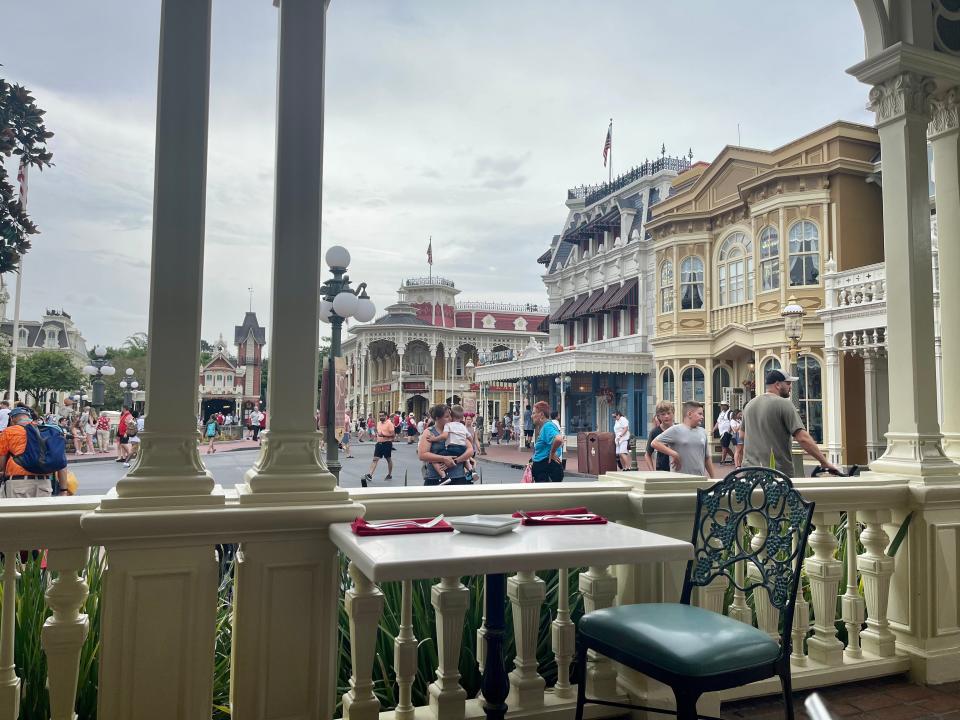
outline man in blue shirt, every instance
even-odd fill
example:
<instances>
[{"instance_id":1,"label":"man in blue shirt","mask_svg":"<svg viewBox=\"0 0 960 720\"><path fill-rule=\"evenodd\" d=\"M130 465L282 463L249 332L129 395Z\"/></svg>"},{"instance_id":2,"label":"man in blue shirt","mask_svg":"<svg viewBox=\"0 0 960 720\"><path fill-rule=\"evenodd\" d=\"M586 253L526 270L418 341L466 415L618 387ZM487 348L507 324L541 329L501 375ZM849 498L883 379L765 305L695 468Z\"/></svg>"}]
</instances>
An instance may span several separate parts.
<instances>
[{"instance_id":1,"label":"man in blue shirt","mask_svg":"<svg viewBox=\"0 0 960 720\"><path fill-rule=\"evenodd\" d=\"M541 401L533 405L532 420L538 432L531 461L534 482L559 482L563 480L563 468L557 453L563 442L563 438L557 425L549 420L551 409L549 403Z\"/></svg>"}]
</instances>

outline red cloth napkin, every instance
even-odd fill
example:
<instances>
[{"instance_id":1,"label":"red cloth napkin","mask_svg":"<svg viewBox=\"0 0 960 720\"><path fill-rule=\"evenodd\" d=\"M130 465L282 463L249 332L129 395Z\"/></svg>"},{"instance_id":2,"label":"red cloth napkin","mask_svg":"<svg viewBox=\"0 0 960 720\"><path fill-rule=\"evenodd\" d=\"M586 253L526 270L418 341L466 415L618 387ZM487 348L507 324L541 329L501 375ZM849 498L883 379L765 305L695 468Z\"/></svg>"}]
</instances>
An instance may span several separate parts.
<instances>
[{"instance_id":1,"label":"red cloth napkin","mask_svg":"<svg viewBox=\"0 0 960 720\"><path fill-rule=\"evenodd\" d=\"M598 515L590 519L565 519L560 517L545 519L537 519L543 516L564 515L581 515L591 513L584 505L579 507L567 508L555 510L544 510L526 511L525 513L528 517L522 520L522 525L558 525L581 524L605 524L608 522L606 518ZM512 517L523 517L519 512L515 512Z\"/></svg>"},{"instance_id":2,"label":"red cloth napkin","mask_svg":"<svg viewBox=\"0 0 960 720\"><path fill-rule=\"evenodd\" d=\"M367 536L442 532L452 532L453 528L445 519L431 527L420 527L414 523L427 523L435 518L426 518L410 519L406 521L406 525L398 525L387 528L372 527L365 519L358 517L352 522L351 527L353 534L360 536Z\"/></svg>"}]
</instances>

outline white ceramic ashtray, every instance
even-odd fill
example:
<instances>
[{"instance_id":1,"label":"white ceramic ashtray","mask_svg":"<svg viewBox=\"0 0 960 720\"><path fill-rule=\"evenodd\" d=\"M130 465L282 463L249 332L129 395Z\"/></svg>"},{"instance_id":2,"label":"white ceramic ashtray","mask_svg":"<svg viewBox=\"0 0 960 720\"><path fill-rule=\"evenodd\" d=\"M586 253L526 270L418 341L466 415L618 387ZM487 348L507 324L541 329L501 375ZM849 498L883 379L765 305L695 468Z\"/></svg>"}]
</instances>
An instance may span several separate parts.
<instances>
[{"instance_id":1,"label":"white ceramic ashtray","mask_svg":"<svg viewBox=\"0 0 960 720\"><path fill-rule=\"evenodd\" d=\"M510 532L521 522L520 518L503 515L482 515L476 514L470 516L447 518L448 523L456 530L460 532L487 535L498 535Z\"/></svg>"}]
</instances>

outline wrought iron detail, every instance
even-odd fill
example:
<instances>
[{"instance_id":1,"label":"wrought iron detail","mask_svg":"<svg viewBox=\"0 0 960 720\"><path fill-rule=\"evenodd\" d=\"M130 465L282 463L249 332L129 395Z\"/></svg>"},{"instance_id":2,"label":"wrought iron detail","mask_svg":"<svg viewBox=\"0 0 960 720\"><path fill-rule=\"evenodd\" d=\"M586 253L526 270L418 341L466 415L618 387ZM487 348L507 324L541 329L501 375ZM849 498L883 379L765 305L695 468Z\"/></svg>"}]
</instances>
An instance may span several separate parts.
<instances>
[{"instance_id":1,"label":"wrought iron detail","mask_svg":"<svg viewBox=\"0 0 960 720\"><path fill-rule=\"evenodd\" d=\"M689 595L690 586L706 586L719 577L726 577L732 585L744 592L760 587L767 591L771 604L780 611L793 603L808 534L812 529L812 516L814 503L805 501L786 475L772 469L754 467L736 470L708 489L699 490L693 540L696 554L688 566L684 592ZM755 567L758 572L737 572L737 566L742 564Z\"/></svg>"},{"instance_id":2,"label":"wrought iron detail","mask_svg":"<svg viewBox=\"0 0 960 720\"><path fill-rule=\"evenodd\" d=\"M691 158L662 157L652 162L646 161L609 182L596 185L581 186L568 190L568 200L584 199L585 205L589 206L610 194L618 191L639 179L646 176L653 175L664 170L671 170L678 173L685 171L691 166Z\"/></svg>"}]
</instances>

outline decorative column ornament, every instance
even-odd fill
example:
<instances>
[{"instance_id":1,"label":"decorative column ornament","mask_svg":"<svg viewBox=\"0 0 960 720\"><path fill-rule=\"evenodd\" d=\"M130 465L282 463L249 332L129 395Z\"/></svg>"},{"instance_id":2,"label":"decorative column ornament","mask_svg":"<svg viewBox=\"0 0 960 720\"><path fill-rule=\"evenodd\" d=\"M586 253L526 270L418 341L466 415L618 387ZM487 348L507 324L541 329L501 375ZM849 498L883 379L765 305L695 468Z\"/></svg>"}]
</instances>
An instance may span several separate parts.
<instances>
[{"instance_id":1,"label":"decorative column ornament","mask_svg":"<svg viewBox=\"0 0 960 720\"><path fill-rule=\"evenodd\" d=\"M932 112L928 132L932 147L937 213L939 280L940 308L954 308L960 300L960 138L960 88L954 87L931 103ZM940 401L944 453L955 462L960 463L960 379L952 372L938 372L942 394ZM941 311L940 316L940 342L937 348L938 362L942 363L943 356L949 359L960 357L960 313Z\"/></svg>"},{"instance_id":2,"label":"decorative column ornament","mask_svg":"<svg viewBox=\"0 0 960 720\"><path fill-rule=\"evenodd\" d=\"M935 89L935 84L932 79L910 72L904 72L873 87L869 93L869 109L876 113L876 121L878 126L900 118L907 114L914 114L926 117L929 111L929 104L931 95Z\"/></svg>"},{"instance_id":3,"label":"decorative column ornament","mask_svg":"<svg viewBox=\"0 0 960 720\"><path fill-rule=\"evenodd\" d=\"M545 682L538 672L537 648L540 612L546 594L544 581L536 576L534 572L522 571L507 580L507 592L512 608L516 654L514 662L514 670L509 673L510 688L507 703L509 707L518 710L543 707Z\"/></svg>"},{"instance_id":4,"label":"decorative column ornament","mask_svg":"<svg viewBox=\"0 0 960 720\"><path fill-rule=\"evenodd\" d=\"M57 577L46 592L47 605L52 609L52 616L45 621L41 636L41 642L47 658L51 720L76 720L75 707L81 649L89 631L89 621L87 615L80 612L88 596L89 589L87 583L80 575L86 562L89 550L85 547L66 550L48 550L47 569L57 572Z\"/></svg>"},{"instance_id":5,"label":"decorative column ornament","mask_svg":"<svg viewBox=\"0 0 960 720\"><path fill-rule=\"evenodd\" d=\"M380 704L373 691L373 667L380 616L384 605L384 597L380 589L351 562L347 568L354 585L345 594L344 604L349 623L351 658L350 690L343 695L343 720L375 720L379 716Z\"/></svg>"},{"instance_id":6,"label":"decorative column ornament","mask_svg":"<svg viewBox=\"0 0 960 720\"><path fill-rule=\"evenodd\" d=\"M431 588L431 601L436 613L437 640L439 665L436 671L436 680L428 686L429 704L435 717L444 720L463 720L465 713L466 692L460 685L459 660L463 634L463 624L470 597L469 590L460 582L459 577L446 577Z\"/></svg>"}]
</instances>

